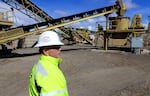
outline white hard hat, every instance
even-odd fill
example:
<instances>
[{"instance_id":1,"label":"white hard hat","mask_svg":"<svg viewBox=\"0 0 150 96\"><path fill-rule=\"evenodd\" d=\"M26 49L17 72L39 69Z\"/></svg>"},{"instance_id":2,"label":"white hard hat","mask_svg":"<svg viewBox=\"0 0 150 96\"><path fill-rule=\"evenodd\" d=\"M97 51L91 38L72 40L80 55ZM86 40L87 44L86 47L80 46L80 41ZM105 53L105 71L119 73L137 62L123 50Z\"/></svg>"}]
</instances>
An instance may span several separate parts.
<instances>
[{"instance_id":1,"label":"white hard hat","mask_svg":"<svg viewBox=\"0 0 150 96\"><path fill-rule=\"evenodd\" d=\"M59 37L57 33L52 31L46 31L42 33L39 38L37 44L33 47L41 47L48 46L59 45L63 45L65 44L61 42Z\"/></svg>"}]
</instances>

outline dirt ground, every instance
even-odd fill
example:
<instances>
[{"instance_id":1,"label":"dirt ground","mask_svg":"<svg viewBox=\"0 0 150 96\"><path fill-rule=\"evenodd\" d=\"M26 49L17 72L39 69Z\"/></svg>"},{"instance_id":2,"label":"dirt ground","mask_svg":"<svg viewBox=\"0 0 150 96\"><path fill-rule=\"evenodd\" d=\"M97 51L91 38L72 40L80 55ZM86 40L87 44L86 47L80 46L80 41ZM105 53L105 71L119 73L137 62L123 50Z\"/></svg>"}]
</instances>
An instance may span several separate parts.
<instances>
[{"instance_id":1,"label":"dirt ground","mask_svg":"<svg viewBox=\"0 0 150 96\"><path fill-rule=\"evenodd\" d=\"M112 51L108 51L106 52L93 49L93 47L85 45L74 45L72 46L64 46L62 49L62 55L63 61L61 65L61 67L67 79L70 96L150 96L150 55L137 55L130 52L116 51L117 50ZM38 51L38 49L32 48L27 48L25 49L18 49L14 51L13 52L13 53L9 55L1 56L0 61L0 96L28 96L28 85L29 75L31 71L33 64L37 62L39 56Z\"/></svg>"}]
</instances>

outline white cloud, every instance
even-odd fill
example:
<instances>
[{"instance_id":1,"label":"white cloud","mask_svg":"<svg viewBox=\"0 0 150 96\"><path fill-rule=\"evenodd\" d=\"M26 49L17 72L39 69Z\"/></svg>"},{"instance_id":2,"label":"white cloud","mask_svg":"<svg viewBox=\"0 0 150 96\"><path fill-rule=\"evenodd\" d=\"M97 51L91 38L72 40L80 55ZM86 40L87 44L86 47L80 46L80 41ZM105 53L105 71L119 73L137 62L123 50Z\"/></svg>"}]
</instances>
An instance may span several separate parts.
<instances>
[{"instance_id":1,"label":"white cloud","mask_svg":"<svg viewBox=\"0 0 150 96\"><path fill-rule=\"evenodd\" d=\"M93 17L92 19L88 19L87 22L90 24L96 23L96 21Z\"/></svg>"},{"instance_id":2,"label":"white cloud","mask_svg":"<svg viewBox=\"0 0 150 96\"><path fill-rule=\"evenodd\" d=\"M116 1L114 0L109 0L108 2L111 4L115 4Z\"/></svg>"},{"instance_id":3,"label":"white cloud","mask_svg":"<svg viewBox=\"0 0 150 96\"><path fill-rule=\"evenodd\" d=\"M125 4L127 9L137 8L139 6L131 0L122 0L123 4ZM110 0L109 3L114 4L115 4L116 0Z\"/></svg>"},{"instance_id":4,"label":"white cloud","mask_svg":"<svg viewBox=\"0 0 150 96\"><path fill-rule=\"evenodd\" d=\"M4 3L1 1L0 0L0 5L2 5L4 6L0 8L5 8L10 7Z\"/></svg>"},{"instance_id":5,"label":"white cloud","mask_svg":"<svg viewBox=\"0 0 150 96\"><path fill-rule=\"evenodd\" d=\"M18 26L23 25L27 25L36 23L36 21L31 18L30 18L27 16L23 14L16 10L15 11L15 25Z\"/></svg>"},{"instance_id":6,"label":"white cloud","mask_svg":"<svg viewBox=\"0 0 150 96\"><path fill-rule=\"evenodd\" d=\"M100 16L100 17L90 19L79 22L65 26L68 27L81 28L86 28L90 30L94 30L93 31L97 30L97 25L100 24L104 26L105 28L105 22L106 20L104 16Z\"/></svg>"},{"instance_id":7,"label":"white cloud","mask_svg":"<svg viewBox=\"0 0 150 96\"><path fill-rule=\"evenodd\" d=\"M132 0L123 0L123 3L126 4L126 8L128 9L137 8L139 6L137 4L132 2Z\"/></svg>"},{"instance_id":8,"label":"white cloud","mask_svg":"<svg viewBox=\"0 0 150 96\"><path fill-rule=\"evenodd\" d=\"M88 26L88 30L92 30L93 29L92 26Z\"/></svg>"},{"instance_id":9,"label":"white cloud","mask_svg":"<svg viewBox=\"0 0 150 96\"><path fill-rule=\"evenodd\" d=\"M146 23L145 24L141 24L145 27L146 31L148 28L148 24Z\"/></svg>"},{"instance_id":10,"label":"white cloud","mask_svg":"<svg viewBox=\"0 0 150 96\"><path fill-rule=\"evenodd\" d=\"M59 15L63 16L67 16L67 13L65 11L59 10L55 10L54 12Z\"/></svg>"}]
</instances>

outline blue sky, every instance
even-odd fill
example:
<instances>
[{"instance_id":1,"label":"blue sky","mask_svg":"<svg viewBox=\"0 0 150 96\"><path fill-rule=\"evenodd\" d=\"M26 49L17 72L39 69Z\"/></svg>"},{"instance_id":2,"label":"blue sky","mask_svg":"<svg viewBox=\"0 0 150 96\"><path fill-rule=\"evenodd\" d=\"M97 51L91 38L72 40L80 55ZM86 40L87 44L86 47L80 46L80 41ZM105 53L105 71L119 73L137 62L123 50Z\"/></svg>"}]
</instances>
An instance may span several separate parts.
<instances>
[{"instance_id":1,"label":"blue sky","mask_svg":"<svg viewBox=\"0 0 150 96\"><path fill-rule=\"evenodd\" d=\"M116 0L31 0L32 2L42 9L48 14L52 17L55 18L59 18L64 16L68 16L74 14L91 10L99 8L102 8L107 6L114 5ZM142 22L145 27L147 27L148 21L148 14L150 17L150 4L148 0L122 0L124 4L125 2L127 9L127 10L124 16L130 17L130 21L132 21L133 16L136 14L141 14L142 16ZM75 24L69 25L67 26L71 26L81 28L85 27L90 29L91 30L95 30L97 26L97 23L101 22L105 20L104 16L100 16L102 17L99 17L91 19L85 21L79 22ZM16 26L23 25L21 24L27 25L31 23L36 23L34 22L36 21L32 20L26 16L24 16L20 13L17 11L15 11L16 22ZM7 7L7 5L3 4L0 0L0 7Z\"/></svg>"}]
</instances>

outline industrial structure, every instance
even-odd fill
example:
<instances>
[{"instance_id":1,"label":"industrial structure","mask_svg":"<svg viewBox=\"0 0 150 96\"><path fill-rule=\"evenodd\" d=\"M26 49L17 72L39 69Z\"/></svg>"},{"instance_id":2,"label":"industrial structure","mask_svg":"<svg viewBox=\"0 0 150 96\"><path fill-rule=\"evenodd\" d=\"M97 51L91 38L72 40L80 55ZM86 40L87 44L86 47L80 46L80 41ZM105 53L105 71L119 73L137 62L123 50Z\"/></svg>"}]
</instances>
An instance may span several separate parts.
<instances>
[{"instance_id":1,"label":"industrial structure","mask_svg":"<svg viewBox=\"0 0 150 96\"><path fill-rule=\"evenodd\" d=\"M19 40L18 44L21 47L26 37L35 34L39 34L45 31L49 30L53 30L58 27L60 31L61 30L66 34L66 38L69 40L73 39L78 42L86 41L87 42L91 44L93 43L91 39L89 38L87 30L76 30L76 32L74 32L70 29L63 26L67 25L85 20L96 17L101 16L105 16L106 18L106 30L103 30L103 26L99 25L97 33L99 33L99 35L103 36L103 47L106 51L109 46L109 39L111 39L111 40L114 45L118 45L121 46L126 44L130 41L131 44L132 37L136 37L134 38L140 37L141 40L141 34L145 33L145 30L141 22L142 18L140 14L136 14L133 19L130 27L129 23L130 19L129 17L125 17L123 16L126 10L125 4L123 4L121 0L116 0L116 2L114 5L92 10L69 16L63 17L56 19L54 19L45 12L42 10L29 0L1 0L11 6L12 8L8 11L12 13L10 17L8 13L9 12L1 12L0 15L0 44L2 45L2 49L4 50L6 49L6 45L9 44L15 40ZM15 28L11 28L11 25L12 27L14 22L13 20L13 8L14 8L34 19L38 21L39 23L23 26L19 26ZM117 16L115 17L109 17L109 15L113 13L116 12ZM26 11L21 11L24 9Z\"/></svg>"}]
</instances>

